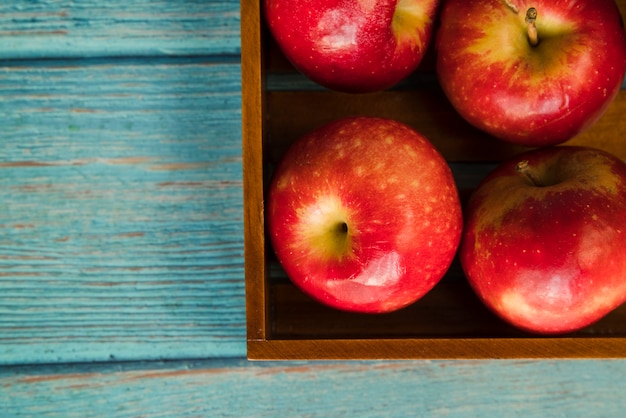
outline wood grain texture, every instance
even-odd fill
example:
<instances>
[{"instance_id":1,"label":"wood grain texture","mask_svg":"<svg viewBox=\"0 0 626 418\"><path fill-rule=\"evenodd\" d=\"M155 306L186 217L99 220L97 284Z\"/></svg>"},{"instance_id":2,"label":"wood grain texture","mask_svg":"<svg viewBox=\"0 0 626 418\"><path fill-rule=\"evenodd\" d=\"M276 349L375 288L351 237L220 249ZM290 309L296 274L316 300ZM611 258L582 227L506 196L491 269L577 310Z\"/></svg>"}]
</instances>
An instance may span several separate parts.
<instances>
[{"instance_id":1,"label":"wood grain texture","mask_svg":"<svg viewBox=\"0 0 626 418\"><path fill-rule=\"evenodd\" d=\"M3 122L0 145L0 364L69 361L90 361L243 355L245 325L243 279L240 63L208 59L153 59L149 60L12 62L0 67L0 112Z\"/></svg>"},{"instance_id":2,"label":"wood grain texture","mask_svg":"<svg viewBox=\"0 0 626 418\"><path fill-rule=\"evenodd\" d=\"M265 81L264 75L259 71L263 66L263 56L259 43L262 25L258 17L261 13L261 2L247 1L244 5L248 13L242 13L242 50L248 59L242 60L242 97L247 97L242 102L242 145L244 192L244 226L246 294L247 334L249 338L264 339L267 332L265 326L269 312L267 308L268 293L265 284L251 278L266 274L265 254L266 248L264 236L264 184L266 177L264 170L265 160L263 142L257 139L265 137L264 125L259 123L266 111L264 95L260 87Z\"/></svg>"},{"instance_id":3,"label":"wood grain texture","mask_svg":"<svg viewBox=\"0 0 626 418\"><path fill-rule=\"evenodd\" d=\"M160 362L151 359L214 356L246 356L243 281L243 236L239 65L237 59L223 58L238 51L238 1L145 0L110 1L24 0L0 3L0 133L0 363L0 417L149 417L400 416L461 417L514 416L621 417L626 404L623 395L626 361L518 361L304 362L252 363L242 360ZM132 359L153 360L139 363L119 361ZM29 366L6 366L23 362Z\"/></svg>"},{"instance_id":4,"label":"wood grain texture","mask_svg":"<svg viewBox=\"0 0 626 418\"><path fill-rule=\"evenodd\" d=\"M184 55L238 55L240 50L240 40L239 1L220 0L202 1L182 0L176 1L126 0L66 0L44 1L17 0L0 3L0 59L65 58Z\"/></svg>"},{"instance_id":5,"label":"wood grain texture","mask_svg":"<svg viewBox=\"0 0 626 418\"><path fill-rule=\"evenodd\" d=\"M18 368L0 371L0 398L5 416L84 417L418 417L589 417L622 418L626 399L618 394L626 376L626 363L619 361L579 361L541 362L507 361L457 362L441 361L380 362L250 363L237 360L228 361L106 365L102 366Z\"/></svg>"}]
</instances>

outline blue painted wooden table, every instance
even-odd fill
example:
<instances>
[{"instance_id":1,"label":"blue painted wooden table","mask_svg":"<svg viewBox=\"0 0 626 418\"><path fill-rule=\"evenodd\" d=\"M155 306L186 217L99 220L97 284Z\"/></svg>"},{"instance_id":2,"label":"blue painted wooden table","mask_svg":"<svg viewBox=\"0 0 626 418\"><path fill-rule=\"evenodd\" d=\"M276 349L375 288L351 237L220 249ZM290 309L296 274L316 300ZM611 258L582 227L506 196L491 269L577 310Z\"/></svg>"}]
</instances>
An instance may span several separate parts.
<instances>
[{"instance_id":1,"label":"blue painted wooden table","mask_svg":"<svg viewBox=\"0 0 626 418\"><path fill-rule=\"evenodd\" d=\"M241 92L239 6L238 1L134 0L86 0L22 1L0 3L0 328L0 416L119 417L164 416L623 416L626 360L555 361L253 362L245 360L245 304L243 266L243 207L241 145Z\"/></svg>"}]
</instances>

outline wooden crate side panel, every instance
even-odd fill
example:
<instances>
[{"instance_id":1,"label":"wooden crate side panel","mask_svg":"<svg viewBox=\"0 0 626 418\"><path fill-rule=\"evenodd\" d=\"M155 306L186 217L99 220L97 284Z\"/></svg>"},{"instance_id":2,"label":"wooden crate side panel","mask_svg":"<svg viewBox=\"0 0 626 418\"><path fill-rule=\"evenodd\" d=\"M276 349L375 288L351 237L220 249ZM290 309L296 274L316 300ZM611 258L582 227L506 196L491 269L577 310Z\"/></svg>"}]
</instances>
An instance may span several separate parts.
<instances>
[{"instance_id":1,"label":"wooden crate side panel","mask_svg":"<svg viewBox=\"0 0 626 418\"><path fill-rule=\"evenodd\" d=\"M262 42L261 38L260 5L258 1L244 0L242 11L242 95L247 99L243 101L242 126L243 137L242 146L243 161L245 217L244 221L246 290L247 332L248 339L266 339L266 324L268 320L268 292L265 279L267 275L264 220L264 172L265 160L263 143L264 133L263 117L265 109L262 53L260 46Z\"/></svg>"}]
</instances>

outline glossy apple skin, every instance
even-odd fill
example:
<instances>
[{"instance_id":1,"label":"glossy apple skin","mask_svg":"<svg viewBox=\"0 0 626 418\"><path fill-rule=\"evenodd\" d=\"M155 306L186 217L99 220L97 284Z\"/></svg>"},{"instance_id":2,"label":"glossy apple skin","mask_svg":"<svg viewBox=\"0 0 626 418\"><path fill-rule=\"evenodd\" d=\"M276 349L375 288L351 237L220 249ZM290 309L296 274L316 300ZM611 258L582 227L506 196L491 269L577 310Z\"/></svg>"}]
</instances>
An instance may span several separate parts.
<instances>
[{"instance_id":1,"label":"glossy apple skin","mask_svg":"<svg viewBox=\"0 0 626 418\"><path fill-rule=\"evenodd\" d=\"M288 60L305 75L319 84L334 90L353 93L364 93L382 90L393 86L413 72L419 65L431 40L434 20L439 0L264 0L265 17L272 34Z\"/></svg>"},{"instance_id":2,"label":"glossy apple skin","mask_svg":"<svg viewBox=\"0 0 626 418\"><path fill-rule=\"evenodd\" d=\"M448 0L442 8L441 23L436 42L438 76L445 93L460 115L473 125L505 141L534 147L558 144L567 141L593 124L604 112L619 91L623 79L626 62L626 45L620 13L613 0L509 0L519 10L516 14L503 0ZM536 23L540 43L535 47L530 46L525 18L529 7L535 7L538 13Z\"/></svg>"},{"instance_id":3,"label":"glossy apple skin","mask_svg":"<svg viewBox=\"0 0 626 418\"><path fill-rule=\"evenodd\" d=\"M449 167L441 155L427 139L408 126L392 120L367 117L353 117L339 120L307 133L291 146L279 164L270 183L267 204L267 227L276 256L290 279L306 293L326 305L346 311L370 313L390 312L404 307L418 300L438 283L449 267L459 245L462 227L462 211L455 183ZM317 234L334 222L345 222L349 236L349 247L342 253L336 250L334 240L319 244Z\"/></svg>"},{"instance_id":4,"label":"glossy apple skin","mask_svg":"<svg viewBox=\"0 0 626 418\"><path fill-rule=\"evenodd\" d=\"M466 208L465 228L459 254L462 267L471 285L486 306L508 322L522 329L538 334L561 334L575 331L594 323L626 301L626 165L616 157L598 150L580 147L561 146L544 148L526 153L500 165L485 178L472 195ZM515 167L522 161L528 161L527 169L535 179L535 183Z\"/></svg>"}]
</instances>

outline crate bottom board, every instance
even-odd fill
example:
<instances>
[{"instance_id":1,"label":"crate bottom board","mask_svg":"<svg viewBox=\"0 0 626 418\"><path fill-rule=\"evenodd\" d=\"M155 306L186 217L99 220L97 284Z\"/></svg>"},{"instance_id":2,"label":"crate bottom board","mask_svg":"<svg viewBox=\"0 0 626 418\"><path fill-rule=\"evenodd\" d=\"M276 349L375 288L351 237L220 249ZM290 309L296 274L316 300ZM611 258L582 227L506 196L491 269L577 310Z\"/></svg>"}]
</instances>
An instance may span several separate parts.
<instances>
[{"instance_id":1,"label":"crate bottom board","mask_svg":"<svg viewBox=\"0 0 626 418\"><path fill-rule=\"evenodd\" d=\"M626 337L593 338L436 338L376 339L282 340L247 340L248 359L253 361L300 360L483 360L516 359L619 359L626 357Z\"/></svg>"}]
</instances>

